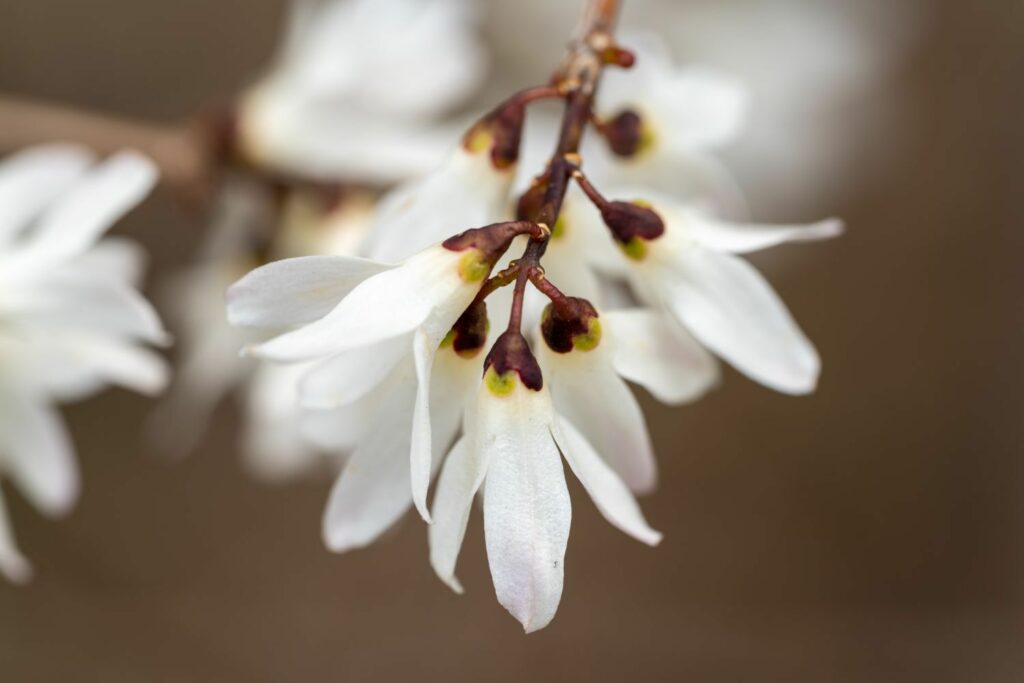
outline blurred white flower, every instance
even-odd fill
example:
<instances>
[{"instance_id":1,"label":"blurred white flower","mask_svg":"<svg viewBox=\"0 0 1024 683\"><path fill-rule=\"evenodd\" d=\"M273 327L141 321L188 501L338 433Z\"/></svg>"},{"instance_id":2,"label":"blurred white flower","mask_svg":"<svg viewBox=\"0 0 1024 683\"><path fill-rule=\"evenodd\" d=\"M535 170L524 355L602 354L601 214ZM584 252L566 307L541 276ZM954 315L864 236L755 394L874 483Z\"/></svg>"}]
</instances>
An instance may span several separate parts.
<instances>
[{"instance_id":1,"label":"blurred white flower","mask_svg":"<svg viewBox=\"0 0 1024 683\"><path fill-rule=\"evenodd\" d=\"M373 198L355 191L334 198L329 192L315 189L294 190L276 198L247 182L231 182L221 191L218 210L207 241L197 263L181 272L168 283L166 297L172 321L179 332L180 366L166 398L152 418L149 428L152 441L163 450L179 457L194 449L216 407L230 394L237 394L244 414L240 441L242 456L251 473L265 480L280 481L302 475L326 465L333 469L339 451L322 448L313 436L306 435L306 416L296 400L301 368L267 365L239 355L239 349L263 337L229 325L224 314L224 292L240 276L264 260L310 254L351 254L362 239L372 214Z\"/></svg>"},{"instance_id":2,"label":"blurred white flower","mask_svg":"<svg viewBox=\"0 0 1024 683\"><path fill-rule=\"evenodd\" d=\"M136 290L144 256L131 242L100 237L149 193L158 175L152 162L137 154L125 151L99 163L83 148L47 145L22 152L0 163L0 475L8 477L41 512L55 517L66 513L77 500L80 483L72 445L53 403L82 399L109 385L119 385L148 395L162 390L167 378L166 365L146 344L164 344L169 340L152 308ZM0 572L15 582L29 579L31 569L15 544L0 500Z\"/></svg>"},{"instance_id":3,"label":"blurred white flower","mask_svg":"<svg viewBox=\"0 0 1024 683\"><path fill-rule=\"evenodd\" d=\"M477 86L486 66L485 54L474 33L473 7L468 0L294 0L288 30L275 67L243 97L237 116L239 145L244 156L262 166L300 175L363 182L392 182L421 173L436 164L450 144L454 133L437 127L437 117L456 106Z\"/></svg>"}]
</instances>

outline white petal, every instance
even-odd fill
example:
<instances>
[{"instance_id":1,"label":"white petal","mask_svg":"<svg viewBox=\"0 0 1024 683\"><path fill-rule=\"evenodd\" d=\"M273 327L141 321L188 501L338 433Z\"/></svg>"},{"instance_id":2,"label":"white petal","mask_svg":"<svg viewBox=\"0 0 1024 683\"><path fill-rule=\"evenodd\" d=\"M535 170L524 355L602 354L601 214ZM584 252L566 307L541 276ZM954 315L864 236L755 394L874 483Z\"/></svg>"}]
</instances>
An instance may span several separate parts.
<instances>
[{"instance_id":1,"label":"white petal","mask_svg":"<svg viewBox=\"0 0 1024 683\"><path fill-rule=\"evenodd\" d=\"M696 400L717 384L719 377L718 363L689 333L664 313L645 309L634 308L603 312L601 316L602 325L613 352L613 364L619 375L644 387L663 403L675 405Z\"/></svg>"},{"instance_id":2,"label":"white petal","mask_svg":"<svg viewBox=\"0 0 1024 683\"><path fill-rule=\"evenodd\" d=\"M147 259L146 251L137 243L124 238L109 237L102 240L95 246L67 265L84 275L96 278L110 278L121 281L138 289L140 285Z\"/></svg>"},{"instance_id":3,"label":"white petal","mask_svg":"<svg viewBox=\"0 0 1024 683\"><path fill-rule=\"evenodd\" d=\"M680 71L656 86L656 92L649 93L655 98L659 128L655 135L662 134L670 137L670 143L678 149L706 149L722 145L734 139L744 124L749 103L749 93L739 81L723 73L704 67L691 67Z\"/></svg>"},{"instance_id":4,"label":"white petal","mask_svg":"<svg viewBox=\"0 0 1024 683\"><path fill-rule=\"evenodd\" d=\"M310 323L328 314L349 293L364 280L387 270L391 267L361 258L338 256L309 256L273 262L250 272L228 290L227 300L228 320L232 325L270 328L295 326Z\"/></svg>"},{"instance_id":5,"label":"white petal","mask_svg":"<svg viewBox=\"0 0 1024 683\"><path fill-rule=\"evenodd\" d=\"M303 406L318 410L327 410L351 404L367 395L387 377L402 358L412 352L412 339L410 335L402 335L374 344L345 351L313 366L302 380L299 389L299 397Z\"/></svg>"},{"instance_id":6,"label":"white petal","mask_svg":"<svg viewBox=\"0 0 1024 683\"><path fill-rule=\"evenodd\" d=\"M487 452L479 448L466 436L457 442L448 455L438 480L433 506L433 524L428 528L431 564L438 576L455 592L461 594L464 588L455 576L455 567L464 537L474 497L479 489L487 470Z\"/></svg>"},{"instance_id":7,"label":"white petal","mask_svg":"<svg viewBox=\"0 0 1024 683\"><path fill-rule=\"evenodd\" d=\"M156 395L166 387L169 377L169 368L163 358L148 349L131 344L99 337L95 338L80 337L71 344L68 349L75 362L80 362L105 382L133 390L146 395Z\"/></svg>"},{"instance_id":8,"label":"white petal","mask_svg":"<svg viewBox=\"0 0 1024 683\"><path fill-rule=\"evenodd\" d=\"M794 241L811 241L831 238L840 235L843 230L843 223L836 218L806 225L780 225L738 224L720 221L690 211L686 227L689 235L696 241L711 250L735 253L747 253Z\"/></svg>"},{"instance_id":9,"label":"white petal","mask_svg":"<svg viewBox=\"0 0 1024 683\"><path fill-rule=\"evenodd\" d=\"M413 337L413 346L417 378L417 396L413 414L411 447L410 452L410 469L413 501L424 520L430 523L431 519L427 505L427 495L429 487L432 458L431 445L432 447L430 404L431 384L431 372L440 339L428 334L422 330L418 330Z\"/></svg>"},{"instance_id":10,"label":"white petal","mask_svg":"<svg viewBox=\"0 0 1024 683\"><path fill-rule=\"evenodd\" d=\"M574 351L566 354L555 353L544 344L537 344L539 354L557 411L580 428L588 440L635 493L650 493L657 485L657 465L641 408L629 388L613 369L611 352L604 339L598 348L589 352Z\"/></svg>"},{"instance_id":11,"label":"white petal","mask_svg":"<svg viewBox=\"0 0 1024 683\"><path fill-rule=\"evenodd\" d=\"M362 282L326 316L302 328L275 338L251 349L255 356L285 362L311 359L371 344L410 332L426 321L435 308L442 305L461 289L472 292L460 278L457 271L458 253L437 247L420 253L399 267L383 272Z\"/></svg>"},{"instance_id":12,"label":"white petal","mask_svg":"<svg viewBox=\"0 0 1024 683\"><path fill-rule=\"evenodd\" d=\"M565 553L571 518L571 508L559 454L550 431L553 416L550 401L544 392L534 392L519 386L510 397L497 398L482 389L476 435L489 463L484 496L484 514L486 545L490 568L498 600L523 626L527 633L543 628L554 618L562 592Z\"/></svg>"},{"instance_id":13,"label":"white petal","mask_svg":"<svg viewBox=\"0 0 1024 683\"><path fill-rule=\"evenodd\" d=\"M34 259L41 258L48 262L55 262L86 250L121 217L145 198L157 181L158 175L155 165L147 158L135 152L121 152L96 166L59 202L45 213L33 233L33 238L26 251L30 251Z\"/></svg>"},{"instance_id":14,"label":"white petal","mask_svg":"<svg viewBox=\"0 0 1024 683\"><path fill-rule=\"evenodd\" d=\"M0 573L13 583L24 584L32 578L32 567L17 547L3 500L2 490L0 492Z\"/></svg>"},{"instance_id":15,"label":"white petal","mask_svg":"<svg viewBox=\"0 0 1024 683\"><path fill-rule=\"evenodd\" d=\"M34 398L9 390L0 398L0 464L28 499L45 514L57 516L67 513L76 501L79 491L79 475L69 438L59 416L48 407Z\"/></svg>"},{"instance_id":16,"label":"white petal","mask_svg":"<svg viewBox=\"0 0 1024 683\"><path fill-rule=\"evenodd\" d=\"M334 552L343 552L370 544L399 519L412 505L408 455L410 444L409 417L412 411L415 397L411 367L407 369L402 385L396 386L388 401L383 402L364 438L355 451L332 489L323 520L323 532L326 545Z\"/></svg>"},{"instance_id":17,"label":"white petal","mask_svg":"<svg viewBox=\"0 0 1024 683\"><path fill-rule=\"evenodd\" d=\"M676 317L707 347L752 379L783 393L804 394L814 391L820 369L820 360L813 346L796 324L785 306L761 275L749 264L737 257L693 246L679 250L675 272L665 274L661 282L665 290L666 304Z\"/></svg>"},{"instance_id":18,"label":"white petal","mask_svg":"<svg viewBox=\"0 0 1024 683\"><path fill-rule=\"evenodd\" d=\"M85 171L92 162L93 155L84 148L67 145L46 145L31 148L10 156L0 163L0 244L5 243L17 235L49 204L67 190Z\"/></svg>"},{"instance_id":19,"label":"white petal","mask_svg":"<svg viewBox=\"0 0 1024 683\"><path fill-rule=\"evenodd\" d=\"M66 330L79 330L89 334L103 334L126 337L159 345L168 344L169 337L152 305L137 291L123 281L63 273L37 285L19 302L9 302L18 309L17 315L22 320Z\"/></svg>"},{"instance_id":20,"label":"white petal","mask_svg":"<svg viewBox=\"0 0 1024 683\"><path fill-rule=\"evenodd\" d=\"M495 170L487 153L470 153L459 146L441 166L422 178L396 188L381 201L376 219L364 249L370 257L387 262L397 261L469 228L479 227L503 220L508 214L508 198L514 174L511 169Z\"/></svg>"},{"instance_id":21,"label":"white petal","mask_svg":"<svg viewBox=\"0 0 1024 683\"><path fill-rule=\"evenodd\" d=\"M241 439L245 465L249 471L262 480L276 483L290 480L307 473L321 462L320 453L303 439L301 431L302 412L297 401L297 388L299 380L309 368L298 365L283 365L261 364L253 376L246 398L244 428Z\"/></svg>"},{"instance_id":22,"label":"white petal","mask_svg":"<svg viewBox=\"0 0 1024 683\"><path fill-rule=\"evenodd\" d=\"M650 527L644 518L638 504L623 482L601 458L578 430L568 420L556 419L553 429L554 437L567 462L606 520L624 532L642 542L652 546L657 545L662 538L661 534Z\"/></svg>"}]
</instances>

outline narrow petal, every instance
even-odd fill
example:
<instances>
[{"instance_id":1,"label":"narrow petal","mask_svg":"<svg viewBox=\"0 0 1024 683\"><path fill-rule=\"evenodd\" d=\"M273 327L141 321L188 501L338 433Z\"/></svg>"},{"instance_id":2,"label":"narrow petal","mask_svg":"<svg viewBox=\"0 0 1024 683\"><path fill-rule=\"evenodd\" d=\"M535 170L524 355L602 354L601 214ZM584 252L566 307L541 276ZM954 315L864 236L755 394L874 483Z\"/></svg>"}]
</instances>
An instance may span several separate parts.
<instances>
[{"instance_id":1,"label":"narrow petal","mask_svg":"<svg viewBox=\"0 0 1024 683\"><path fill-rule=\"evenodd\" d=\"M439 478L433 505L433 523L428 530L430 549L430 562L439 578L457 593L463 593L463 587L455 576L455 567L464 537L474 497L479 489L487 470L487 452L477 447L471 439L464 437L457 442L447 457Z\"/></svg>"},{"instance_id":2,"label":"narrow petal","mask_svg":"<svg viewBox=\"0 0 1024 683\"><path fill-rule=\"evenodd\" d=\"M11 528L3 498L2 491L0 491L0 572L10 581L17 584L27 583L32 578L32 567L18 548Z\"/></svg>"},{"instance_id":3,"label":"narrow petal","mask_svg":"<svg viewBox=\"0 0 1024 683\"><path fill-rule=\"evenodd\" d=\"M331 311L324 317L295 331L282 335L252 349L253 354L268 359L286 362L312 359L374 343L413 331L427 319L435 308L451 298L454 291L464 286L457 272L458 254L439 247L421 253L401 266L381 273L362 282Z\"/></svg>"},{"instance_id":4,"label":"narrow petal","mask_svg":"<svg viewBox=\"0 0 1024 683\"><path fill-rule=\"evenodd\" d=\"M390 268L390 266L359 258L340 256L307 256L273 262L252 271L228 289L227 302L228 319L231 324L239 326L274 328L297 326L310 323L326 315L361 282Z\"/></svg>"},{"instance_id":5,"label":"narrow petal","mask_svg":"<svg viewBox=\"0 0 1024 683\"><path fill-rule=\"evenodd\" d=\"M299 395L302 406L318 410L328 410L351 404L368 394L387 377L403 357L410 354L412 347L411 335L401 335L375 344L345 351L313 366L301 381Z\"/></svg>"},{"instance_id":6,"label":"narrow petal","mask_svg":"<svg viewBox=\"0 0 1024 683\"><path fill-rule=\"evenodd\" d=\"M0 163L0 244L6 243L16 236L48 205L76 182L92 162L94 156L84 148L67 145L46 145L31 148L8 157Z\"/></svg>"},{"instance_id":7,"label":"narrow petal","mask_svg":"<svg viewBox=\"0 0 1024 683\"><path fill-rule=\"evenodd\" d=\"M336 553L364 547L371 543L396 522L412 505L408 455L410 444L409 418L415 399L411 367L406 367L401 374L403 380L395 384L389 400L382 403L369 428L332 489L323 519L323 535L327 547Z\"/></svg>"},{"instance_id":8,"label":"narrow petal","mask_svg":"<svg viewBox=\"0 0 1024 683\"><path fill-rule=\"evenodd\" d=\"M554 438L571 469L587 491L606 520L627 534L646 544L653 546L658 544L662 538L661 534L650 527L644 518L638 504L626 486L573 425L565 419L556 419L553 429Z\"/></svg>"},{"instance_id":9,"label":"narrow petal","mask_svg":"<svg viewBox=\"0 0 1024 683\"><path fill-rule=\"evenodd\" d=\"M675 272L663 275L661 283L668 308L703 344L752 379L780 392L797 395L812 392L816 385L821 362L813 346L797 325L783 303L756 269L740 258L692 246L679 251Z\"/></svg>"},{"instance_id":10,"label":"narrow petal","mask_svg":"<svg viewBox=\"0 0 1024 683\"><path fill-rule=\"evenodd\" d=\"M438 345L442 341L419 329L413 337L413 346L417 378L417 396L413 414L412 433L410 456L410 469L413 501L424 520L430 523L431 519L427 505L427 496L429 487L432 457L431 448L432 444L430 406L431 380L431 372Z\"/></svg>"},{"instance_id":11,"label":"narrow petal","mask_svg":"<svg viewBox=\"0 0 1024 683\"><path fill-rule=\"evenodd\" d=\"M664 404L676 405L696 400L717 384L720 375L717 361L683 328L665 314L647 309L634 308L604 312L601 317L613 354L613 365L620 376L645 388Z\"/></svg>"},{"instance_id":12,"label":"narrow petal","mask_svg":"<svg viewBox=\"0 0 1024 683\"><path fill-rule=\"evenodd\" d=\"M121 152L94 167L64 198L45 213L34 231L29 248L33 255L54 262L86 250L117 221L146 197L157 181L158 173L155 165L147 158L135 152Z\"/></svg>"},{"instance_id":13,"label":"narrow petal","mask_svg":"<svg viewBox=\"0 0 1024 683\"><path fill-rule=\"evenodd\" d=\"M614 371L610 349L604 348L606 341L602 340L601 346L590 352L573 351L567 354L559 354L552 351L544 344L538 344L540 358L549 381L556 410L580 428L590 442L634 492L642 494L651 492L657 485L657 465L641 408L628 386Z\"/></svg>"},{"instance_id":14,"label":"narrow petal","mask_svg":"<svg viewBox=\"0 0 1024 683\"><path fill-rule=\"evenodd\" d=\"M690 211L686 225L688 233L693 239L710 250L742 254L756 251L788 242L821 240L836 237L843 232L843 223L835 218L807 225L781 225L739 224L720 221Z\"/></svg>"},{"instance_id":15,"label":"narrow petal","mask_svg":"<svg viewBox=\"0 0 1024 683\"><path fill-rule=\"evenodd\" d=\"M0 414L0 462L13 481L30 501L45 514L57 516L67 513L76 501L79 493L79 474L69 438L59 416L51 409L37 399L9 390L2 396L2 410Z\"/></svg>"},{"instance_id":16,"label":"narrow petal","mask_svg":"<svg viewBox=\"0 0 1024 683\"><path fill-rule=\"evenodd\" d=\"M685 69L656 85L656 92L649 93L655 100L664 135L671 136L671 143L681 149L706 149L721 146L735 138L745 121L749 102L749 93L739 81L723 73L704 67L694 67Z\"/></svg>"},{"instance_id":17,"label":"narrow petal","mask_svg":"<svg viewBox=\"0 0 1024 683\"><path fill-rule=\"evenodd\" d=\"M554 618L562 592L565 554L571 518L571 508L559 453L550 432L553 415L550 400L543 392L534 392L519 386L510 397L498 398L489 394L486 387L482 390L476 434L488 463L484 501L485 536L489 564L498 600L523 626L527 633L543 628Z\"/></svg>"},{"instance_id":18,"label":"narrow petal","mask_svg":"<svg viewBox=\"0 0 1024 683\"><path fill-rule=\"evenodd\" d=\"M104 334L129 338L160 345L168 344L170 338L152 305L128 283L114 279L105 279L63 273L38 285L19 299L10 299L7 304L17 311L19 319L70 331L78 330L88 334Z\"/></svg>"}]
</instances>

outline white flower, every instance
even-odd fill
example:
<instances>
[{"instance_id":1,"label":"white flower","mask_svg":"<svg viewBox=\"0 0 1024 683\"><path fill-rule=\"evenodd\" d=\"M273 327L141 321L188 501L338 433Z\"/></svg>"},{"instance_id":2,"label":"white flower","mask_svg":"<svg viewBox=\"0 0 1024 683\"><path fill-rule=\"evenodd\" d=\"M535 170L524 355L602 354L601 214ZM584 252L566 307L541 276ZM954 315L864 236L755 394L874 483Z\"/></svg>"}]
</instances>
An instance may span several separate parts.
<instances>
[{"instance_id":1,"label":"white flower","mask_svg":"<svg viewBox=\"0 0 1024 683\"><path fill-rule=\"evenodd\" d=\"M698 399L718 381L717 362L684 330L661 312L636 308L598 313L588 302L574 298L567 305L573 308L568 318L553 305L545 311L541 337L535 347L557 411L576 426L634 493L643 494L653 491L657 482L657 466L641 407L624 381L628 379L646 388L662 402L676 405Z\"/></svg>"},{"instance_id":2,"label":"white flower","mask_svg":"<svg viewBox=\"0 0 1024 683\"><path fill-rule=\"evenodd\" d=\"M433 246L395 266L357 258L335 257L309 257L279 261L255 270L233 286L228 293L228 316L232 324L263 327L303 326L250 349L255 356L280 362L323 361L312 369L299 391L307 406L325 409L352 404L374 391L405 362L412 359L417 379L409 459L413 499L423 518L430 520L425 501L432 468L432 442L430 408L432 370L438 349L473 300L497 258L514 235L491 227L468 231L442 245Z\"/></svg>"},{"instance_id":3,"label":"white flower","mask_svg":"<svg viewBox=\"0 0 1024 683\"><path fill-rule=\"evenodd\" d=\"M264 479L278 481L299 476L325 463L323 455L336 453L321 448L306 430L307 417L297 402L298 384L303 368L269 366L240 356L237 349L266 337L230 326L224 318L223 293L233 282L268 255L273 258L303 254L352 254L367 228L373 203L360 194L345 195L339 202L314 191L294 190L283 200L279 219L270 197L247 183L229 183L220 194L217 214L198 263L179 274L169 283L167 300L180 334L181 364L170 391L151 421L150 432L155 443L173 455L182 455L193 449L216 406L230 393L238 393L245 413L240 441L244 461L252 473Z\"/></svg>"},{"instance_id":4,"label":"white flower","mask_svg":"<svg viewBox=\"0 0 1024 683\"><path fill-rule=\"evenodd\" d=\"M108 228L146 196L157 178L152 162L126 151L98 164L88 151L62 145L29 149L0 163L0 474L9 477L35 506L48 515L64 515L78 498L79 478L71 442L52 403L83 398L112 383L152 395L164 386L167 374L163 360L142 345L168 341L155 312L135 289L143 255L129 242L99 239ZM31 569L16 547L0 503L0 571L13 581L27 580Z\"/></svg>"},{"instance_id":5,"label":"white flower","mask_svg":"<svg viewBox=\"0 0 1024 683\"><path fill-rule=\"evenodd\" d=\"M552 620L561 597L565 554L572 514L559 452L610 523L646 544L656 545L662 536L648 525L628 489L573 425L556 413L535 363L520 336L520 348L508 356L516 367L490 366L480 387L477 400L467 412L463 436L450 451L438 482L434 506L434 521L429 530L431 562L438 576L458 593L463 589L453 574L475 494L483 486L484 526L488 559L498 600L530 633L544 627Z\"/></svg>"},{"instance_id":6,"label":"white flower","mask_svg":"<svg viewBox=\"0 0 1024 683\"><path fill-rule=\"evenodd\" d=\"M603 216L622 248L630 282L640 298L669 312L701 343L749 377L779 392L802 395L815 390L820 369L820 357L776 294L755 268L737 256L787 242L830 238L842 233L842 223L834 219L808 225L739 225L718 220L667 199L658 199L652 205L611 202ZM642 223L652 234L629 233Z\"/></svg>"},{"instance_id":7,"label":"white flower","mask_svg":"<svg viewBox=\"0 0 1024 683\"><path fill-rule=\"evenodd\" d=\"M437 163L450 143L451 134L431 127L429 120L462 100L478 83L485 65L484 53L473 33L471 4L463 0L295 0L284 46L274 70L245 96L239 114L239 131L243 154L263 165L304 175L388 182L417 175Z\"/></svg>"}]
</instances>

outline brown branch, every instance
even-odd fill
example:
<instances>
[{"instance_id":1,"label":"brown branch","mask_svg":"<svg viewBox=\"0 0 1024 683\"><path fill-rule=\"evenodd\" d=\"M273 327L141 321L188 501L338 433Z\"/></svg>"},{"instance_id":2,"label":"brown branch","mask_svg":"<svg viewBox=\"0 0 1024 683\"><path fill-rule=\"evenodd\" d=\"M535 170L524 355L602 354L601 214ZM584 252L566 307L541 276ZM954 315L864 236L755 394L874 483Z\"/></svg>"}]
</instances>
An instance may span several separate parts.
<instances>
[{"instance_id":1,"label":"brown branch","mask_svg":"<svg viewBox=\"0 0 1024 683\"><path fill-rule=\"evenodd\" d=\"M535 182L544 185L544 199L533 215L520 217L553 227L558 219L571 176L578 167L578 152L585 129L591 121L594 101L601 74L605 65L611 63L629 66L632 62L622 56L629 54L617 48L612 35L622 0L588 0L576 37L571 43L567 54L552 80L552 84L567 95L559 138L554 152L545 171ZM539 264L551 237L549 233L542 238L531 239L519 261L519 271L515 286L508 329L518 331L520 327L526 283L535 273L542 272Z\"/></svg>"},{"instance_id":2,"label":"brown branch","mask_svg":"<svg viewBox=\"0 0 1024 683\"><path fill-rule=\"evenodd\" d=\"M160 171L161 181L186 202L193 203L204 199L213 182L212 175L216 166L204 135L195 126L178 124L156 124L21 98L0 96L0 153L6 154L28 146L56 142L80 143L103 157L129 148L139 151L154 161Z\"/></svg>"}]
</instances>

